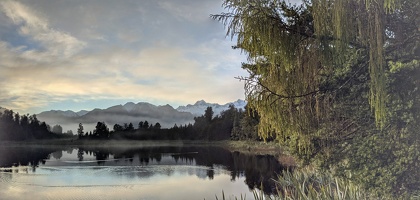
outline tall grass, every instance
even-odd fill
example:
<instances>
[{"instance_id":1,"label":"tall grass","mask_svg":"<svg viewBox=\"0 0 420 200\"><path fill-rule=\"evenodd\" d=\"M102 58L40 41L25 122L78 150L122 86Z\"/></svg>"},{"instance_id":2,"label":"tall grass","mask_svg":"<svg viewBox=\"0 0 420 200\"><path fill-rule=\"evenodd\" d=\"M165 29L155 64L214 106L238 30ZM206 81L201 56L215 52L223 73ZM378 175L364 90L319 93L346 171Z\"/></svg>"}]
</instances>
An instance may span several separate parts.
<instances>
[{"instance_id":1,"label":"tall grass","mask_svg":"<svg viewBox=\"0 0 420 200\"><path fill-rule=\"evenodd\" d=\"M332 176L330 173L321 173L315 170L305 169L297 170L292 173L287 171L282 174L276 181L278 190L278 199L292 199L301 200L305 199L340 200L353 200L370 199L372 196L350 181Z\"/></svg>"},{"instance_id":2,"label":"tall grass","mask_svg":"<svg viewBox=\"0 0 420 200\"><path fill-rule=\"evenodd\" d=\"M277 195L265 195L261 189L260 192L254 191L254 199L257 200L353 200L376 199L380 199L380 198L372 196L350 181L335 177L334 177L329 173L321 173L315 170L307 169L300 169L293 172L286 171L275 180L277 187ZM244 200L246 199L242 196L239 198L235 198L235 200L239 199ZM222 191L222 199L225 200L225 196ZM217 195L216 198L218 200Z\"/></svg>"}]
</instances>

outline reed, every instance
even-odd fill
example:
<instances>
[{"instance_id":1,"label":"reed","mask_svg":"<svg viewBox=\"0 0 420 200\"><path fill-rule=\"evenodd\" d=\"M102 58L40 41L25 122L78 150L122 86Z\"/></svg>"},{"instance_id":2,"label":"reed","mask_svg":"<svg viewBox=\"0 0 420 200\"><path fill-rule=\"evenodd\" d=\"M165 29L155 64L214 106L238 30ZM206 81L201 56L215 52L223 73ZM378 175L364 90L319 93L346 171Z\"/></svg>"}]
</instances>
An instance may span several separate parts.
<instances>
[{"instance_id":1,"label":"reed","mask_svg":"<svg viewBox=\"0 0 420 200\"><path fill-rule=\"evenodd\" d=\"M354 200L377 199L382 199L374 195L370 194L352 182L344 179L335 177L331 174L326 172L321 172L311 169L301 169L291 172L285 171L275 180L277 187L277 195L265 195L262 190L254 190L254 194L253 199L258 200ZM222 191L222 200L226 200L224 193ZM245 200L245 198L241 196L240 198L235 197L235 200L240 199ZM217 195L216 198L218 200Z\"/></svg>"},{"instance_id":2,"label":"reed","mask_svg":"<svg viewBox=\"0 0 420 200\"><path fill-rule=\"evenodd\" d=\"M278 190L278 199L291 199L298 200L305 199L340 200L354 200L371 199L372 196L355 184L348 180L335 177L329 173L325 172L322 173L316 170L308 169L303 169L292 172L285 171L276 181Z\"/></svg>"}]
</instances>

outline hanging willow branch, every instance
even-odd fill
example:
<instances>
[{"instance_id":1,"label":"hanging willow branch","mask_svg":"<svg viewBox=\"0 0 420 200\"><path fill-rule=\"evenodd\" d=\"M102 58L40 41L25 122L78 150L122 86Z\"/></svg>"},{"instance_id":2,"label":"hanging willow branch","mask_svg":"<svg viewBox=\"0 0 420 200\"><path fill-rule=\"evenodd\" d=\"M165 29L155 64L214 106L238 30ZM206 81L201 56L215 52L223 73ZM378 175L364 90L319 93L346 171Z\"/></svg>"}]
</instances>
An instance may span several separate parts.
<instances>
[{"instance_id":1,"label":"hanging willow branch","mask_svg":"<svg viewBox=\"0 0 420 200\"><path fill-rule=\"evenodd\" d=\"M275 0L225 0L223 5L229 12L210 16L224 24L227 30L226 36L236 39L236 48L240 48L247 56L250 64L244 64L243 68L250 72L250 78L239 78L245 81L245 91L249 106L260 114L259 135L265 139L274 135L280 140L293 137L294 146L300 151L307 152L311 150L311 136L318 126L322 114L332 109L330 105L330 97L324 87L326 77L331 77L337 68L343 68L350 63L349 59L360 52L369 52L370 95L369 102L375 114L376 122L379 127L383 127L386 121L385 107L386 97L384 70L385 66L384 51L384 17L386 13L397 7L397 0L312 0L311 5L289 6L283 1Z\"/></svg>"},{"instance_id":2,"label":"hanging willow branch","mask_svg":"<svg viewBox=\"0 0 420 200\"><path fill-rule=\"evenodd\" d=\"M326 73L328 68L321 64L319 58L323 57L315 50L321 47L314 33L311 13L302 7L290 8L282 1L251 1L232 0L224 2L224 6L232 13L223 13L219 15L211 15L212 18L222 22L227 28L227 36L238 38L236 47L247 53L250 64L242 66L250 72L251 76L245 79L245 87L248 104L251 108L257 110L260 116L259 135L265 139L274 135L278 138L286 139L292 136L298 136L296 147L305 153L310 151L310 140L308 136L312 127L316 125L323 109L319 94L320 73Z\"/></svg>"},{"instance_id":3,"label":"hanging willow branch","mask_svg":"<svg viewBox=\"0 0 420 200\"><path fill-rule=\"evenodd\" d=\"M263 84L259 81L248 77L234 77L237 79L241 81L245 81L247 85L253 85L253 84L257 85L261 87L267 92L271 95L278 97L278 99L276 100L283 99L288 99L301 98L307 96L316 94L321 92L325 92L328 90L317 90L311 91L307 93L295 95L285 95L279 94L273 91L268 87ZM251 89L246 89L249 90Z\"/></svg>"},{"instance_id":4,"label":"hanging willow branch","mask_svg":"<svg viewBox=\"0 0 420 200\"><path fill-rule=\"evenodd\" d=\"M322 35L332 35L337 38L339 38L346 43L353 41L368 45L369 53L370 95L369 102L374 113L377 125L382 128L386 122L386 107L387 95L386 88L384 39L385 31L384 24L386 13L389 13L396 9L400 3L399 0L337 0L331 1L317 0L313 0L313 8L315 27L316 33ZM330 19L333 23L324 23Z\"/></svg>"}]
</instances>

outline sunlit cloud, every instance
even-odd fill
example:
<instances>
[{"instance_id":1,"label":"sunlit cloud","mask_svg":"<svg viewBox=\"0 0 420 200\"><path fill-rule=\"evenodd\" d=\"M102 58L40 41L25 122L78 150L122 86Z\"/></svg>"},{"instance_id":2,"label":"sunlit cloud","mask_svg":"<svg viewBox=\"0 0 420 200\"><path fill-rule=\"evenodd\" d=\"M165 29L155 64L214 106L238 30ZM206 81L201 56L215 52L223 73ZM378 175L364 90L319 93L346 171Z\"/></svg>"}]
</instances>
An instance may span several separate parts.
<instances>
[{"instance_id":1,"label":"sunlit cloud","mask_svg":"<svg viewBox=\"0 0 420 200\"><path fill-rule=\"evenodd\" d=\"M201 99L211 102L226 103L243 97L243 84L233 77L246 74L239 66L246 59L239 52L231 49L232 42L224 38L223 25L208 20L208 15L220 7L219 2L205 1L202 8L199 3L187 6L177 6L170 1L157 3L151 2L117 6L104 4L97 10L90 10L89 15L85 12L95 0L82 6L68 5L67 10L73 9L78 15L65 18L57 12L47 12L41 5L33 6L29 2L23 3L19 1L2 1L0 5L0 21L8 22L8 25L0 25L6 30L0 33L0 106L23 112L37 112L53 109L73 109L69 107L49 107L60 102L70 101L83 103L107 100L120 100L123 105L128 98L135 102L146 101L157 104L168 103L174 106L189 104ZM193 9L196 5L199 11L190 11L194 20L205 20L197 25L189 20L191 15L181 16L182 11ZM145 20L154 18L161 21L161 25ZM75 25L82 15L85 19L79 26ZM1 33L17 33L17 39L6 34ZM66 25L71 26L71 30L63 30ZM98 19L107 17L109 12L109 21Z\"/></svg>"}]
</instances>

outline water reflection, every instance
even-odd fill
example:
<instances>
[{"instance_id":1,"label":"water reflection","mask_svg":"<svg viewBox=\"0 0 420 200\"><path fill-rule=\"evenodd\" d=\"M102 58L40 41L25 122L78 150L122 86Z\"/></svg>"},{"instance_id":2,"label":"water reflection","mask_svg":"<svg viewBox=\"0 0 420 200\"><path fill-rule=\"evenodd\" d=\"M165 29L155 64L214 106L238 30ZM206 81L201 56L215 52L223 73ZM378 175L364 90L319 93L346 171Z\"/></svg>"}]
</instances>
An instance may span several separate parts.
<instances>
[{"instance_id":1,"label":"water reflection","mask_svg":"<svg viewBox=\"0 0 420 200\"><path fill-rule=\"evenodd\" d=\"M259 156L244 154L237 152L231 152L225 149L216 147L162 147L128 148L107 147L99 148L89 147L69 148L65 149L40 147L34 148L10 147L0 147L0 186L14 186L9 188L17 188L14 182L21 184L31 182L32 186L46 188L59 187L70 187L77 188L90 186L98 189L107 190L103 187L114 187L114 190L129 190L135 193L139 191L132 191L133 188L144 187L149 184L163 183L157 187L167 190L174 190L164 186L173 185L172 181L178 182L183 188L186 194L178 194L182 189L174 191L177 196L187 195L189 199L196 195L201 199L208 195L210 200L223 189L227 194L229 190L237 192L236 195L245 194L252 195L248 190L263 187L264 192L270 194L276 190L272 179L285 169L273 156ZM44 175L35 179L30 177L15 176L12 174L21 174ZM153 197L162 196L161 191L154 194L147 191ZM123 196L118 198L130 199L130 197ZM187 178L189 182L181 182ZM208 190L214 186L214 190Z\"/></svg>"}]
</instances>

